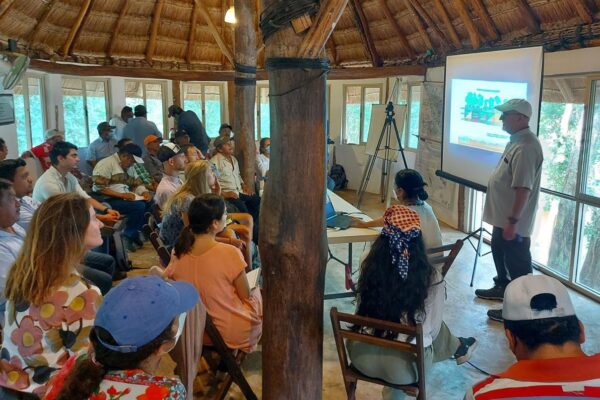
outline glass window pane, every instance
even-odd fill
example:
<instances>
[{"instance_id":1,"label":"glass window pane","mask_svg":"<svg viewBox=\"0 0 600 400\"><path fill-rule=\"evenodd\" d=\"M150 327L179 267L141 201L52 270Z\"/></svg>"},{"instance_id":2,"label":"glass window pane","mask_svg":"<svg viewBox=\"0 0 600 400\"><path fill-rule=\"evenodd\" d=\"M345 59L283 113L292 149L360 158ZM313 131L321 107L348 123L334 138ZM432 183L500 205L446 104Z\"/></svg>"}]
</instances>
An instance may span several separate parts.
<instances>
[{"instance_id":1,"label":"glass window pane","mask_svg":"<svg viewBox=\"0 0 600 400\"><path fill-rule=\"evenodd\" d=\"M28 144L28 134L26 124L26 116L23 80L22 80L13 88L14 94L14 101L16 126L18 146L18 154L22 154L22 153L30 148Z\"/></svg>"},{"instance_id":2,"label":"glass window pane","mask_svg":"<svg viewBox=\"0 0 600 400\"><path fill-rule=\"evenodd\" d=\"M89 143L86 130L83 91L83 82L81 79L67 78L62 78L63 107L63 111L65 131L65 139L79 147L87 147Z\"/></svg>"},{"instance_id":3,"label":"glass window pane","mask_svg":"<svg viewBox=\"0 0 600 400\"><path fill-rule=\"evenodd\" d=\"M106 106L106 82L88 81L86 83L86 95L88 119L88 125L89 139L90 143L98 137L97 127L100 122L107 121L108 114Z\"/></svg>"},{"instance_id":4,"label":"glass window pane","mask_svg":"<svg viewBox=\"0 0 600 400\"><path fill-rule=\"evenodd\" d=\"M555 191L573 195L575 194L578 170L579 150L579 139L583 130L584 114L583 95L585 84L585 78L544 79L543 95L540 112L539 136L544 152L544 162L542 172L542 187ZM564 93L569 93L569 100L565 99Z\"/></svg>"},{"instance_id":5,"label":"glass window pane","mask_svg":"<svg viewBox=\"0 0 600 400\"><path fill-rule=\"evenodd\" d=\"M260 138L270 138L270 116L269 93L269 88L262 87L264 88L260 88Z\"/></svg>"},{"instance_id":6,"label":"glass window pane","mask_svg":"<svg viewBox=\"0 0 600 400\"><path fill-rule=\"evenodd\" d=\"M214 85L210 86L204 86L205 100L205 121L203 121L206 131L217 134L222 121L221 120L221 86L216 86Z\"/></svg>"},{"instance_id":7,"label":"glass window pane","mask_svg":"<svg viewBox=\"0 0 600 400\"><path fill-rule=\"evenodd\" d=\"M540 193L535 224L531 242L531 251L533 260L545 266L549 269L568 278L569 275L574 226L575 222L576 203L574 201L543 193Z\"/></svg>"},{"instance_id":8,"label":"glass window pane","mask_svg":"<svg viewBox=\"0 0 600 400\"><path fill-rule=\"evenodd\" d=\"M583 206L583 224L582 228L583 235L580 242L580 250L578 260L578 272L576 281L600 294L600 229L597 228L600 226L600 208L589 206Z\"/></svg>"},{"instance_id":9,"label":"glass window pane","mask_svg":"<svg viewBox=\"0 0 600 400\"><path fill-rule=\"evenodd\" d=\"M164 134L164 119L163 96L163 88L161 84L150 84L145 84L146 92L146 106L148 114L148 120L154 122L157 126L160 132Z\"/></svg>"},{"instance_id":10,"label":"glass window pane","mask_svg":"<svg viewBox=\"0 0 600 400\"><path fill-rule=\"evenodd\" d=\"M29 113L32 142L34 146L40 144L44 141L44 133L45 129L44 118L45 113L44 106L44 100L42 96L42 79L29 77L27 80L28 84L29 104Z\"/></svg>"},{"instance_id":11,"label":"glass window pane","mask_svg":"<svg viewBox=\"0 0 600 400\"><path fill-rule=\"evenodd\" d=\"M408 147L411 148L416 149L418 145L419 123L420 104L421 90L421 86L410 86L410 112L408 124Z\"/></svg>"},{"instance_id":12,"label":"glass window pane","mask_svg":"<svg viewBox=\"0 0 600 400\"><path fill-rule=\"evenodd\" d=\"M190 110L196 113L201 120L202 118L202 85L198 83L183 83L183 97L184 102L183 107L185 111ZM207 133L210 137L212 133L207 130Z\"/></svg>"},{"instance_id":13,"label":"glass window pane","mask_svg":"<svg viewBox=\"0 0 600 400\"><path fill-rule=\"evenodd\" d=\"M362 132L362 142L366 142L368 137L371 118L372 104L381 104L381 89L377 87L378 88L365 88L364 108L364 112ZM375 116L378 118L385 118L383 115L381 116Z\"/></svg>"},{"instance_id":14,"label":"glass window pane","mask_svg":"<svg viewBox=\"0 0 600 400\"><path fill-rule=\"evenodd\" d=\"M358 144L360 139L360 125L362 88L359 86L350 86L346 88L346 96L344 100L345 130L345 135L346 143L351 144Z\"/></svg>"},{"instance_id":15,"label":"glass window pane","mask_svg":"<svg viewBox=\"0 0 600 400\"><path fill-rule=\"evenodd\" d=\"M585 193L596 197L600 197L600 81L596 81L593 83L595 91L593 102L593 119L591 129L591 134L588 151L587 174L584 178L585 188Z\"/></svg>"}]
</instances>

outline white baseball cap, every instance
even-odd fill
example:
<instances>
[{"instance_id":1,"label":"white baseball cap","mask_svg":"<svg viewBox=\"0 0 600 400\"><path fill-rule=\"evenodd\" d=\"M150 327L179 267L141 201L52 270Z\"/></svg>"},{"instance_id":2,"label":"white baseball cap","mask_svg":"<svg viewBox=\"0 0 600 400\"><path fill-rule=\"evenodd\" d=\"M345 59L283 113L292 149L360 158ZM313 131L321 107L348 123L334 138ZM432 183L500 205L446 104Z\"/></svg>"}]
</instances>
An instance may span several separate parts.
<instances>
[{"instance_id":1,"label":"white baseball cap","mask_svg":"<svg viewBox=\"0 0 600 400\"><path fill-rule=\"evenodd\" d=\"M529 274L513 280L507 287L504 294L503 309L502 315L504 320L515 321L521 321L572 316L576 315L574 308L566 288L563 284L556 279L545 275L537 275Z\"/></svg>"},{"instance_id":2,"label":"white baseball cap","mask_svg":"<svg viewBox=\"0 0 600 400\"><path fill-rule=\"evenodd\" d=\"M45 131L44 136L45 140L51 139L52 138L56 136L61 136L64 138L65 135L63 131L57 130L59 129L50 128Z\"/></svg>"},{"instance_id":3,"label":"white baseball cap","mask_svg":"<svg viewBox=\"0 0 600 400\"><path fill-rule=\"evenodd\" d=\"M530 103L526 100L522 99L511 99L504 103L495 107L497 110L502 112L513 111L517 112L529 118L531 117L532 113L532 107Z\"/></svg>"}]
</instances>

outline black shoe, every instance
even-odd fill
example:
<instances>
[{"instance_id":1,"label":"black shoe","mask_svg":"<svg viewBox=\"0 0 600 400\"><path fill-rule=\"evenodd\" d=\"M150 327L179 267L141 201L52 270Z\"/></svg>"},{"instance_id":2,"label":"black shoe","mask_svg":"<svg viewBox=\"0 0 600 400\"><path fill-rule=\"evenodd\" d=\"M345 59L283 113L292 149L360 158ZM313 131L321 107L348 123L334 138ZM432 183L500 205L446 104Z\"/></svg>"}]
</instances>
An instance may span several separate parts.
<instances>
[{"instance_id":1,"label":"black shoe","mask_svg":"<svg viewBox=\"0 0 600 400\"><path fill-rule=\"evenodd\" d=\"M115 271L114 275L113 276L113 281L117 281L122 280L126 278L127 278L127 273L123 271Z\"/></svg>"},{"instance_id":2,"label":"black shoe","mask_svg":"<svg viewBox=\"0 0 600 400\"><path fill-rule=\"evenodd\" d=\"M499 322L503 322L504 320L502 316L502 309L491 309L493 310L488 310L487 314L490 319Z\"/></svg>"},{"instance_id":3,"label":"black shoe","mask_svg":"<svg viewBox=\"0 0 600 400\"><path fill-rule=\"evenodd\" d=\"M475 290L475 295L480 298L490 300L495 300L502 301L504 297L505 287L494 285L494 287L487 289L479 289Z\"/></svg>"},{"instance_id":4,"label":"black shoe","mask_svg":"<svg viewBox=\"0 0 600 400\"><path fill-rule=\"evenodd\" d=\"M472 353L477 346L477 340L473 337L463 338L465 337L459 337L460 345L456 351L453 357L456 361L457 365L460 365L468 361L471 357Z\"/></svg>"}]
</instances>

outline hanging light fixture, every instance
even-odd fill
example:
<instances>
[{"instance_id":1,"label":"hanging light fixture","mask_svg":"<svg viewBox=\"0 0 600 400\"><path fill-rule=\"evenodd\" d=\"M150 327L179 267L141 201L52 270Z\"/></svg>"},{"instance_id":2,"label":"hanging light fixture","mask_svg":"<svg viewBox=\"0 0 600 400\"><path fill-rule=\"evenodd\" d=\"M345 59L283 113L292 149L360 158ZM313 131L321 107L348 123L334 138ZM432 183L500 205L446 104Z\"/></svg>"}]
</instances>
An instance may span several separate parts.
<instances>
[{"instance_id":1,"label":"hanging light fixture","mask_svg":"<svg viewBox=\"0 0 600 400\"><path fill-rule=\"evenodd\" d=\"M224 19L225 22L231 24L236 24L237 22L237 20L235 16L235 11L234 6L231 6L226 13Z\"/></svg>"}]
</instances>

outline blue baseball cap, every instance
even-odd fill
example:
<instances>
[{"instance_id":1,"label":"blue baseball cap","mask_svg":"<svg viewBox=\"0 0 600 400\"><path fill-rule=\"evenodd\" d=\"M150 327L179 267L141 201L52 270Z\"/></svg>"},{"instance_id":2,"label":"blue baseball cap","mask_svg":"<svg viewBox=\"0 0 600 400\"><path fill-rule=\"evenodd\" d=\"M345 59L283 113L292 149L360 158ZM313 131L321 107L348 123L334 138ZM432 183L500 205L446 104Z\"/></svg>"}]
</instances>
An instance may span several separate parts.
<instances>
[{"instance_id":1,"label":"blue baseball cap","mask_svg":"<svg viewBox=\"0 0 600 400\"><path fill-rule=\"evenodd\" d=\"M94 326L101 327L109 332L114 339L117 345L108 344L101 340L102 345L114 351L125 353L136 352L138 348L150 342L159 336L176 317L192 308L199 300L199 294L194 286L186 282L180 282L166 281L157 276L141 276L126 279L109 291L98 311L95 318Z\"/></svg>"}]
</instances>

